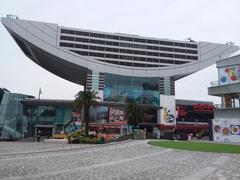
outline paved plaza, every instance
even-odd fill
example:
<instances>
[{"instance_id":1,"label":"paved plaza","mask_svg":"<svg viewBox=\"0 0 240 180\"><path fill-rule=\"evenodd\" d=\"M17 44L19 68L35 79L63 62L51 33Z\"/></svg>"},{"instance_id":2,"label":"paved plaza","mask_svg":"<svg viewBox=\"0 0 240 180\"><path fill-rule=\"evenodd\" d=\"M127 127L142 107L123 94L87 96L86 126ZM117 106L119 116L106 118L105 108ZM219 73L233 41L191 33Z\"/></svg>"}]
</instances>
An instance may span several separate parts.
<instances>
[{"instance_id":1,"label":"paved plaza","mask_svg":"<svg viewBox=\"0 0 240 180\"><path fill-rule=\"evenodd\" d=\"M33 179L39 180L40 179L68 179L66 180L75 179L91 180L101 179L108 180L112 179L119 180L133 179L140 180L152 180L156 179L171 180L177 179L190 180L204 179L205 180L211 179L216 180L221 180L240 179L240 155L234 154L220 154L214 153L194 152L175 150L151 146L145 141L127 141L127 142L104 145L71 145L60 143L5 142L0 142L0 180L9 180L22 179L26 180Z\"/></svg>"}]
</instances>

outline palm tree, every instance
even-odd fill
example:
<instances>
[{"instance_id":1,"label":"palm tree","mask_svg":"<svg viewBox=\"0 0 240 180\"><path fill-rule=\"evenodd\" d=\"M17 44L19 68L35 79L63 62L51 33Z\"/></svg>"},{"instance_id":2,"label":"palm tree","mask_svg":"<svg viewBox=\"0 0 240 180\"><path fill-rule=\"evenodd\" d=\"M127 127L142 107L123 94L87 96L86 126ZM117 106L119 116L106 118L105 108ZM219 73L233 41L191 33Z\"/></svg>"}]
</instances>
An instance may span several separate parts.
<instances>
[{"instance_id":1,"label":"palm tree","mask_svg":"<svg viewBox=\"0 0 240 180\"><path fill-rule=\"evenodd\" d=\"M84 118L83 118L85 122L85 135L89 136L89 114L90 108L95 106L99 103L98 102L97 100L101 100L101 98L96 95L99 93L92 91L80 91L75 95L75 99L74 101L75 107L79 109L83 108L83 114Z\"/></svg>"},{"instance_id":2,"label":"palm tree","mask_svg":"<svg viewBox=\"0 0 240 180\"><path fill-rule=\"evenodd\" d=\"M127 120L129 125L133 125L133 128L136 128L138 122L143 120L144 116L145 109L141 106L135 102L131 102L133 103L128 103L125 108L126 112L126 114Z\"/></svg>"}]
</instances>

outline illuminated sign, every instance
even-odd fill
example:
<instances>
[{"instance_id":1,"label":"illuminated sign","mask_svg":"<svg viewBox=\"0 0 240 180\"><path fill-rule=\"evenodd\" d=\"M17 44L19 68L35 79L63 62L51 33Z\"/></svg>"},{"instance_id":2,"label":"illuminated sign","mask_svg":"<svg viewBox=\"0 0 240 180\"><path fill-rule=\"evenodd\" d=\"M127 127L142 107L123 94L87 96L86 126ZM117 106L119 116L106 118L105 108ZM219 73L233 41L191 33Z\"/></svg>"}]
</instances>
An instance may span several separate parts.
<instances>
[{"instance_id":1,"label":"illuminated sign","mask_svg":"<svg viewBox=\"0 0 240 180\"><path fill-rule=\"evenodd\" d=\"M214 106L209 104L195 104L197 105L192 105L193 109L193 111L202 112L212 112L214 110Z\"/></svg>"}]
</instances>

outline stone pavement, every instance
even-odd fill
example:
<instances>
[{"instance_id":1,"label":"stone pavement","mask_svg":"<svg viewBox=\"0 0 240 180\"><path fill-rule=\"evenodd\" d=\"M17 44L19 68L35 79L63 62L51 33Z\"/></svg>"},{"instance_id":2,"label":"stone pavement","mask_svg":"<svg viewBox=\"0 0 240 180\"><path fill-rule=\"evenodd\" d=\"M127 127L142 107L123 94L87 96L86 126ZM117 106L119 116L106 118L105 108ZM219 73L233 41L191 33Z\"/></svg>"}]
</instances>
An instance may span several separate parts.
<instances>
[{"instance_id":1,"label":"stone pavement","mask_svg":"<svg viewBox=\"0 0 240 180\"><path fill-rule=\"evenodd\" d=\"M170 180L180 179L187 180L195 180L202 179L207 180L240 179L240 155L236 154L222 154L214 153L194 152L175 150L151 146L145 141L129 141L127 142L96 146L90 145L76 145L45 143L36 143L0 142L0 180L22 179L26 180L33 179L64 179L76 179L89 180L101 179L108 180L112 179L119 180L133 179L140 180L153 180L157 179Z\"/></svg>"}]
</instances>

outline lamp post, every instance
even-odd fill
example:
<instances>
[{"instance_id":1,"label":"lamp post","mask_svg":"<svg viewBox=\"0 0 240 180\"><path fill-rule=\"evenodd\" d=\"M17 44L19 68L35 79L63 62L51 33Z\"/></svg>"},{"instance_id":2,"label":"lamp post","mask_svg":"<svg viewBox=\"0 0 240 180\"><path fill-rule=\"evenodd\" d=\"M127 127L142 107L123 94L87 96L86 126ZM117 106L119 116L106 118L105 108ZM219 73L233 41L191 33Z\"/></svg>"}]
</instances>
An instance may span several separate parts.
<instances>
[{"instance_id":1,"label":"lamp post","mask_svg":"<svg viewBox=\"0 0 240 180\"><path fill-rule=\"evenodd\" d=\"M37 136L37 129L39 117L39 108L40 100L40 96L42 93L42 91L40 87L39 90L38 96L37 107L37 111L36 122L35 127L34 140L34 142Z\"/></svg>"}]
</instances>

